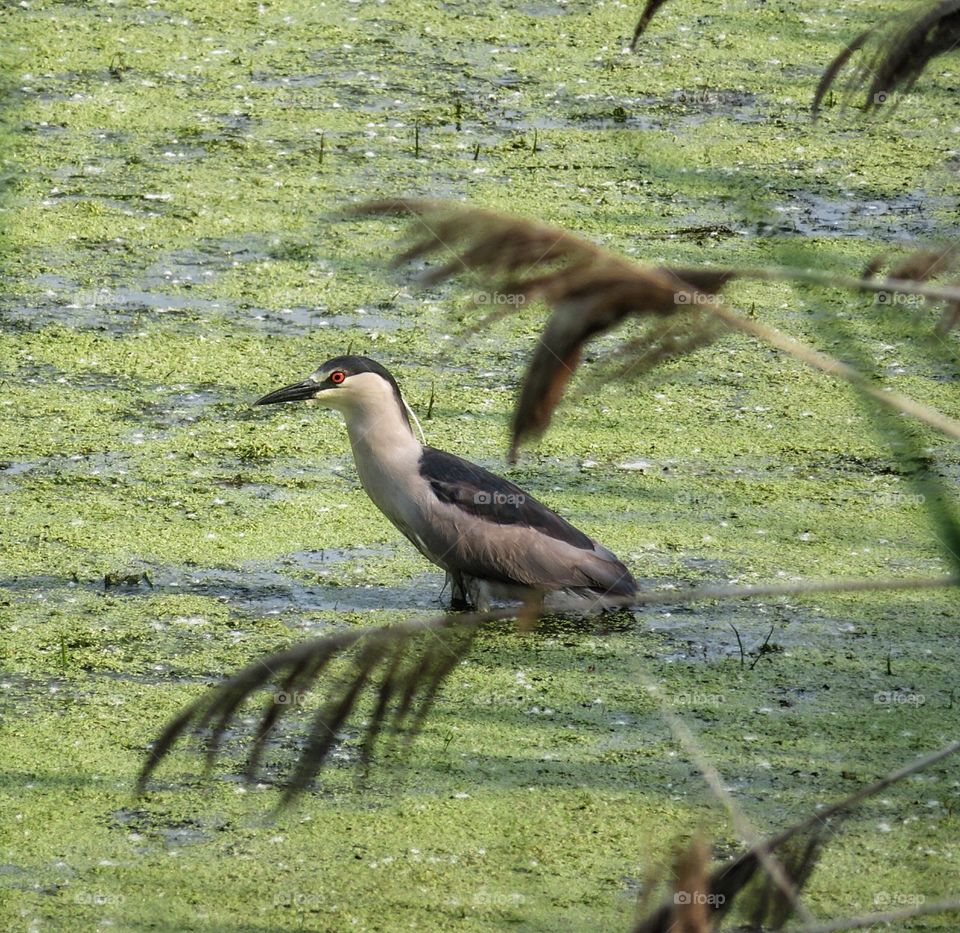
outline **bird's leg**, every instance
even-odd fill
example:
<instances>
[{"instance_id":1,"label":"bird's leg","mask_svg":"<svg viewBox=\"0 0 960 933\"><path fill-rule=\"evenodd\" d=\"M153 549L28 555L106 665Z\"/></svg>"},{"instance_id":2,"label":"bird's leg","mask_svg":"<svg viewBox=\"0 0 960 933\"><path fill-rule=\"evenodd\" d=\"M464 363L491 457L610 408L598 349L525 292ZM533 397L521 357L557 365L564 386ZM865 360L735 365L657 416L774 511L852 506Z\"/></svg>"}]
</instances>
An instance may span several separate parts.
<instances>
[{"instance_id":1,"label":"bird's leg","mask_svg":"<svg viewBox=\"0 0 960 933\"><path fill-rule=\"evenodd\" d=\"M485 612L490 610L491 606L489 587L483 581L476 578L468 578L467 590L469 600L478 612Z\"/></svg>"},{"instance_id":2,"label":"bird's leg","mask_svg":"<svg viewBox=\"0 0 960 933\"><path fill-rule=\"evenodd\" d=\"M471 608L471 604L467 597L466 589L462 577L458 574L447 572L446 579L451 588L451 599L450 608L454 611L464 611Z\"/></svg>"},{"instance_id":3,"label":"bird's leg","mask_svg":"<svg viewBox=\"0 0 960 933\"><path fill-rule=\"evenodd\" d=\"M545 592L530 589L526 594L517 619L518 629L524 632L529 632L535 630L538 622L544 611Z\"/></svg>"}]
</instances>

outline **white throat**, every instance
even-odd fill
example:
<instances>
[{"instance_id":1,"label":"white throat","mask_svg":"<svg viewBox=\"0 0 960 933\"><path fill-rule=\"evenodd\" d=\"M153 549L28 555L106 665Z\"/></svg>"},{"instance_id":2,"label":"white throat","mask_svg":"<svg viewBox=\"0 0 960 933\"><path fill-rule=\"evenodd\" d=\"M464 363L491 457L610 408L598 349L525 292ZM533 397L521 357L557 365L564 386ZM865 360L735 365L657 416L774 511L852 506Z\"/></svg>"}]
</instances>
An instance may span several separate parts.
<instances>
[{"instance_id":1,"label":"white throat","mask_svg":"<svg viewBox=\"0 0 960 933\"><path fill-rule=\"evenodd\" d=\"M367 493L378 507L405 533L416 521L416 512L410 512L418 484L423 482L419 476L419 463L423 449L406 418L405 410L390 384L375 373L359 373L350 377L346 391L335 390L325 395L324 402L343 412L359 478ZM397 495L399 489L405 489L405 495Z\"/></svg>"},{"instance_id":2,"label":"white throat","mask_svg":"<svg viewBox=\"0 0 960 933\"><path fill-rule=\"evenodd\" d=\"M421 445L414 434L405 414L405 410L390 384L375 373L360 373L351 376L345 389L324 393L324 403L342 412L345 418L348 433L356 462L362 478L366 467L378 462L388 464L392 461L420 455Z\"/></svg>"},{"instance_id":3,"label":"white throat","mask_svg":"<svg viewBox=\"0 0 960 933\"><path fill-rule=\"evenodd\" d=\"M353 453L359 468L362 461L372 458L378 461L389 461L399 456L415 454L419 458L422 446L398 407L393 403L388 409L371 412L352 410L342 410L346 420L346 425Z\"/></svg>"}]
</instances>

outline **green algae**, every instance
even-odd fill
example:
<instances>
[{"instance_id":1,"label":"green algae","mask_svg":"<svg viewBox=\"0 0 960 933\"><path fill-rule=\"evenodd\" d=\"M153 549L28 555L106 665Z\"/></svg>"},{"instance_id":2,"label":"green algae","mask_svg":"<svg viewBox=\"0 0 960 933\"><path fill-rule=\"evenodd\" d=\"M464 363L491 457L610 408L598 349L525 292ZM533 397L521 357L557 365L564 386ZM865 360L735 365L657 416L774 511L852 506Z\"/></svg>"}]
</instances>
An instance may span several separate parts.
<instances>
[{"instance_id":1,"label":"green algae","mask_svg":"<svg viewBox=\"0 0 960 933\"><path fill-rule=\"evenodd\" d=\"M642 686L650 679L684 718L758 827L772 830L948 739L955 732L956 600L944 594L867 594L643 611L624 632L557 623L532 636L486 635L448 684L420 741L357 783L351 741L296 811L264 826L278 793L270 783L242 792L235 766L209 781L194 756L178 754L143 802L129 795L148 742L184 704L246 662L308 635L404 620L436 610L442 580L379 515L358 486L338 416L304 407L257 411L250 401L349 348L390 364L421 417L430 440L501 471L511 401L544 317L534 310L462 340L473 284L424 292L383 269L401 227L397 221L331 221L330 212L356 198L413 194L463 198L561 223L647 262L782 263L803 234L803 261L853 274L893 243L955 234L951 89L932 71L900 106L896 129L829 108L815 128L804 114L822 64L888 3L814 13L799 4L713 9L700 29L690 3L668 5L636 56L621 54L636 12L615 4L466 5L285 3L276 7L30 4L3 14L16 105L5 145L0 346L0 452L3 667L3 921L10 929L393 929L626 929L644 880L667 865L673 843L705 825L728 852L737 839ZM508 475L619 553L648 585L939 572L947 567L921 502L852 391L743 338L731 338L636 385L608 386L570 399L547 436ZM868 806L830 846L809 890L811 910L828 917L933 898L955 886L957 769L947 763ZM934 311L744 282L729 291L736 306L835 353L826 316L853 329L886 383L958 417L955 339L931 346ZM922 431L939 472L956 482L957 449ZM267 765L281 779L299 736L290 732ZM951 919L927 918L904 928L953 930Z\"/></svg>"}]
</instances>

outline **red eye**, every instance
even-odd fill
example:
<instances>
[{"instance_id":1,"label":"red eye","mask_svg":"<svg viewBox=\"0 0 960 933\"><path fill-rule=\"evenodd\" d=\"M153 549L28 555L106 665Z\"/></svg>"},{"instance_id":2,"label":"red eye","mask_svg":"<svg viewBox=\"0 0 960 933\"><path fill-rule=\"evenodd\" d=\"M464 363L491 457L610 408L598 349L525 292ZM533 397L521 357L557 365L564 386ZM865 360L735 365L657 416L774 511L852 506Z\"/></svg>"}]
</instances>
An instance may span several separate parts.
<instances>
[{"instance_id":1,"label":"red eye","mask_svg":"<svg viewBox=\"0 0 960 933\"><path fill-rule=\"evenodd\" d=\"M343 383L346 378L346 374L342 371L334 371L329 377L331 382L335 385L339 385Z\"/></svg>"}]
</instances>

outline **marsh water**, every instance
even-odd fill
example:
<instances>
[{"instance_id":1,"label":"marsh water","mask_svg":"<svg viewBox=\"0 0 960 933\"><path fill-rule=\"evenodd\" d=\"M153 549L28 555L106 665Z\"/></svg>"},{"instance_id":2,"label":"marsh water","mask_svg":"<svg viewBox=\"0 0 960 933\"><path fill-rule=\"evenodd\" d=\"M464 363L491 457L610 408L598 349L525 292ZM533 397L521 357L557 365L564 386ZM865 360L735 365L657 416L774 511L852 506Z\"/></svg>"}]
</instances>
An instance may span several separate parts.
<instances>
[{"instance_id":1,"label":"marsh water","mask_svg":"<svg viewBox=\"0 0 960 933\"><path fill-rule=\"evenodd\" d=\"M535 634L490 631L448 681L421 738L357 779L357 726L295 810L268 821L308 720L291 716L257 785L240 781L244 720L228 736L226 760L204 777L202 756L188 744L162 769L146 798L133 800L132 783L150 743L174 713L245 664L306 637L432 616L444 605L443 580L375 510L359 486L339 416L304 406L256 410L251 402L342 352L364 352L392 368L433 443L504 473L618 553L648 590L679 591L698 584L943 573L949 566L909 475L852 391L756 343L733 336L634 385L580 385L543 439L510 468L504 458L511 404L545 316L535 307L469 335L478 280L423 289L413 268L388 268L402 241L402 221L344 219L336 211L361 198L417 195L464 200L557 223L644 263L800 264L857 275L873 257L956 236L955 95L932 71L898 107L895 123L832 105L815 125L806 110L822 65L890 4L872 2L840 11L797 2L704 8L676 0L632 55L625 50L637 10L619 3L57 3L36 0L0 11L8 51L0 247L0 588L3 833L0 916L6 930L627 930L638 894L668 870L675 843L704 828L725 855L742 841L666 724L647 683L685 720L758 831L772 830L945 742L956 731L956 599L942 592L855 594L646 608L624 622L554 620ZM866 806L827 847L806 899L815 916L849 915L956 890L958 770L948 762ZM888 385L958 417L956 335L934 338L935 308L882 305L841 292L736 281L730 304L842 357L838 322ZM920 431L930 461L953 483L959 474L957 446ZM587 370L617 344L614 334L592 344ZM950 919L929 918L902 928L954 930Z\"/></svg>"}]
</instances>

